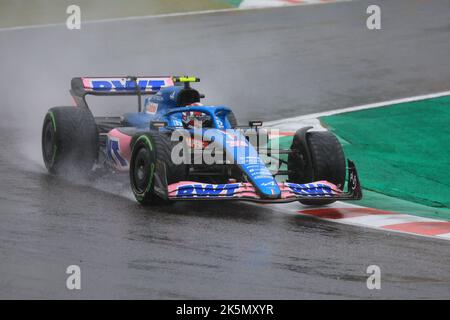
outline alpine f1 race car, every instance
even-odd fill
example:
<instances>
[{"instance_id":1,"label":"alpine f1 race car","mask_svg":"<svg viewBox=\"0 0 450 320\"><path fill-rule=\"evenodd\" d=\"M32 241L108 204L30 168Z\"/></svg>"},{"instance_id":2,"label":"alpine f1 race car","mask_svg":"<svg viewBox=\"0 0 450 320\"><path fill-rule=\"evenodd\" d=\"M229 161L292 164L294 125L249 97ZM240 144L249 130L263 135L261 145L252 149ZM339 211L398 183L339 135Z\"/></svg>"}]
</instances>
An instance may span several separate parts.
<instances>
[{"instance_id":1,"label":"alpine f1 race car","mask_svg":"<svg viewBox=\"0 0 450 320\"><path fill-rule=\"evenodd\" d=\"M311 127L301 128L294 133L291 148L282 150L268 142L274 134L268 129L263 129L261 121L250 121L248 126L238 126L233 112L225 106L203 105L199 102L205 97L191 87L191 83L200 81L195 77L175 77L171 76L153 77L80 77L72 79L70 92L77 106L51 108L45 116L42 134L42 146L44 162L50 173L63 176L74 170L87 175L97 172L120 173L129 173L131 188L138 202L145 204L158 204L184 200L240 200L271 203L299 201L309 205L324 205L339 200L357 200L363 198L355 165L350 159L346 162L341 145L336 137L329 131L310 131ZM106 96L133 95L138 96L138 112L126 113L117 117L94 117L86 103L86 95Z\"/></svg>"}]
</instances>

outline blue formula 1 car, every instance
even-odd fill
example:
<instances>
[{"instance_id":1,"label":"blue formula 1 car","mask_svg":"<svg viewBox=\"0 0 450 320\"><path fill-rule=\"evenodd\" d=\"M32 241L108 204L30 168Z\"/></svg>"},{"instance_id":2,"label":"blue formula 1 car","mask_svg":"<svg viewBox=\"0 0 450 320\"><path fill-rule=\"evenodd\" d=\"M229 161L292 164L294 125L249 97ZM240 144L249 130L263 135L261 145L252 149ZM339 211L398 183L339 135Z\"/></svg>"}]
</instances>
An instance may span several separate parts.
<instances>
[{"instance_id":1,"label":"blue formula 1 car","mask_svg":"<svg viewBox=\"0 0 450 320\"><path fill-rule=\"evenodd\" d=\"M293 141L289 149L281 150L267 142L277 134L262 128L261 121L252 121L245 127L238 126L233 112L225 106L204 106L200 102L204 96L190 86L192 82L199 82L198 77L94 77L72 78L71 92L77 107L56 107L49 110L44 120L42 136L42 146L44 162L50 173L68 176L72 172L91 174L95 172L129 172L131 188L138 202L145 204L157 204L185 200L240 200L272 203L297 201L310 205L324 205L339 200L361 200L362 194L355 166L351 160L346 162L342 148L336 137L330 132L310 131L311 127L302 128L293 133ZM88 94L97 96L134 95L138 96L138 112L126 113L119 117L93 117L85 99Z\"/></svg>"}]
</instances>

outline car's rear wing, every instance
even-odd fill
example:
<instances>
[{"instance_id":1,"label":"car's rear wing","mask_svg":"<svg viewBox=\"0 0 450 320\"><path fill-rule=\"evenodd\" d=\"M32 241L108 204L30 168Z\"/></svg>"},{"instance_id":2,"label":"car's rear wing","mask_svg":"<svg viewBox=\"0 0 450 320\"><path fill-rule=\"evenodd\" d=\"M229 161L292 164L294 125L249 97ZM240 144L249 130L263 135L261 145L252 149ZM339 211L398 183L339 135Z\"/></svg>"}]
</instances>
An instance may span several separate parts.
<instances>
[{"instance_id":1,"label":"car's rear wing","mask_svg":"<svg viewBox=\"0 0 450 320\"><path fill-rule=\"evenodd\" d=\"M198 82L199 78L194 77L162 76L127 76L123 77L77 77L72 79L70 92L74 99L77 106L89 108L86 102L86 95L107 96L122 95L135 95L139 96L156 94L161 88L175 85L176 83L191 82Z\"/></svg>"}]
</instances>

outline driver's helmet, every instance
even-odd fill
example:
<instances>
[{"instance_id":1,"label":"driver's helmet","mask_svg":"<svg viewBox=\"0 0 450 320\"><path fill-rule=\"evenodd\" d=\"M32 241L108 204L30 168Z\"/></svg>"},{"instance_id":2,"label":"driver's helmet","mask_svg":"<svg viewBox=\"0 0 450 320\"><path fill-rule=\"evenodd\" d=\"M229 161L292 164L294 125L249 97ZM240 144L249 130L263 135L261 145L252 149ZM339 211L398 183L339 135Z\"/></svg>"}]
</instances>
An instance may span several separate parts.
<instances>
[{"instance_id":1,"label":"driver's helmet","mask_svg":"<svg viewBox=\"0 0 450 320\"><path fill-rule=\"evenodd\" d=\"M182 113L182 119L184 127L187 128L202 127L211 127L212 123L212 121L211 116L202 112L198 111L187 111Z\"/></svg>"}]
</instances>

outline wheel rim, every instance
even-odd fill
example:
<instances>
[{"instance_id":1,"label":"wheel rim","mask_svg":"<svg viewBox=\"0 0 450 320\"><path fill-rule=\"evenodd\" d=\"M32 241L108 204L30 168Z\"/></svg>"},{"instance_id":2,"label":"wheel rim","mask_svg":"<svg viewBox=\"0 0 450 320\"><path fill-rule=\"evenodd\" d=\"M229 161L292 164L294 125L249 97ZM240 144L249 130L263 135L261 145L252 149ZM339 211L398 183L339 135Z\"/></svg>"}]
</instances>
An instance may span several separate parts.
<instances>
[{"instance_id":1,"label":"wheel rim","mask_svg":"<svg viewBox=\"0 0 450 320\"><path fill-rule=\"evenodd\" d=\"M146 148L141 148L136 155L133 171L133 180L135 189L139 193L144 193L146 190L150 181L149 180L149 165L150 163L149 154Z\"/></svg>"}]
</instances>

